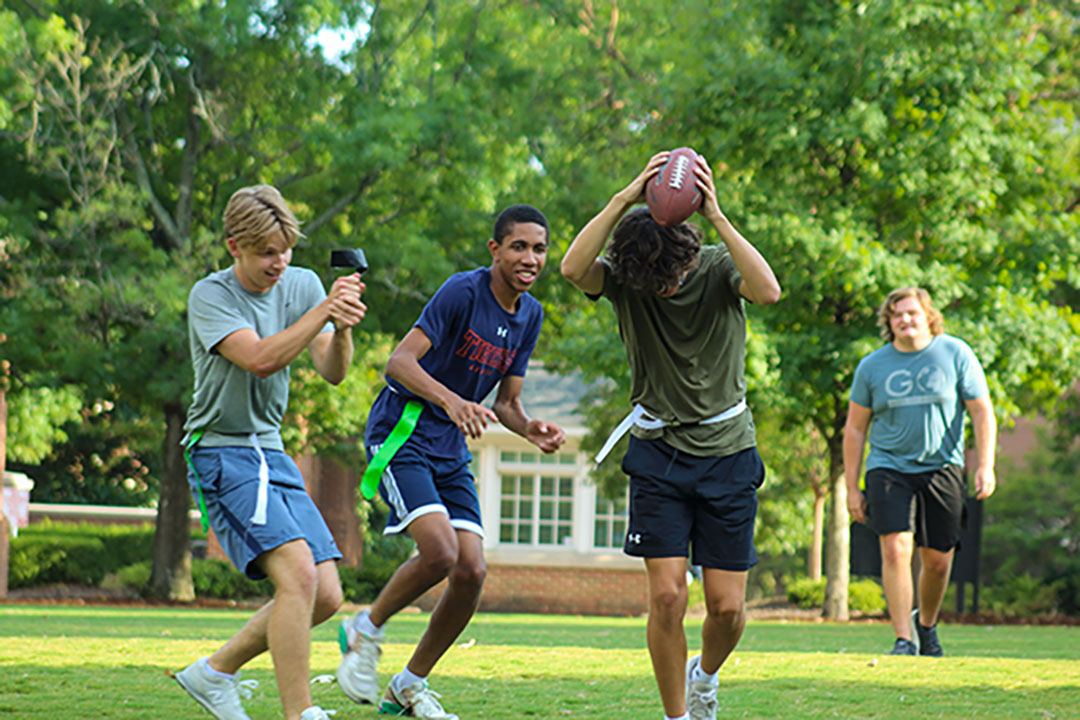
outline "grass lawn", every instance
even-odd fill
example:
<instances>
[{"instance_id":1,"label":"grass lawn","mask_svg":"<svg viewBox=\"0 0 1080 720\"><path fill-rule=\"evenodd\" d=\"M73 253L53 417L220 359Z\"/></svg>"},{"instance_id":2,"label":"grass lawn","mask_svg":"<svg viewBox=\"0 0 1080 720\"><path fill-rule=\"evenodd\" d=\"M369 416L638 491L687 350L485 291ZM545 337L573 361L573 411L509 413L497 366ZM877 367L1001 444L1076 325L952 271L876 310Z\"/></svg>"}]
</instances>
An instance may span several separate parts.
<instances>
[{"instance_id":1,"label":"grass lawn","mask_svg":"<svg viewBox=\"0 0 1080 720\"><path fill-rule=\"evenodd\" d=\"M984 626L943 626L940 632L947 658L889 658L892 634L885 623L830 624L751 621L739 646L721 672L721 718L1017 718L1038 720L1080 718L1080 627ZM71 606L0 605L0 717L10 720L116 718L210 719L165 673L213 651L242 625L251 611ZM644 619L484 614L476 617L430 679L449 710L466 720L528 718L662 719L663 715L644 644ZM401 614L390 622L382 661L383 681L403 666L427 622L427 614ZM269 657L263 656L244 671L261 685L245 704L253 720L282 717ZM334 673L339 659L335 620L313 630L312 676ZM353 705L334 683L313 685L314 702L336 711L335 720L377 717L374 707ZM698 648L700 620L688 620L689 647Z\"/></svg>"}]
</instances>

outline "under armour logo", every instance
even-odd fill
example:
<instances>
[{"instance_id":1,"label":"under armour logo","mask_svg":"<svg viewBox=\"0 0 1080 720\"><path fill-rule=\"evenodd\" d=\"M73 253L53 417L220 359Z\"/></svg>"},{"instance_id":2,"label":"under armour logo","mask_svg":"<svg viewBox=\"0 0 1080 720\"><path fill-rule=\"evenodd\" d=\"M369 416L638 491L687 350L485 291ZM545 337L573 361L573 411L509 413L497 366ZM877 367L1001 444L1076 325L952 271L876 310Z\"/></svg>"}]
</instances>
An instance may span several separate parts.
<instances>
[{"instance_id":1,"label":"under armour logo","mask_svg":"<svg viewBox=\"0 0 1080 720\"><path fill-rule=\"evenodd\" d=\"M641 533L628 533L627 537L627 541L636 544L640 544L642 539Z\"/></svg>"},{"instance_id":2,"label":"under armour logo","mask_svg":"<svg viewBox=\"0 0 1080 720\"><path fill-rule=\"evenodd\" d=\"M507 337L508 332L508 328L501 326L497 327L497 335L500 337Z\"/></svg>"}]
</instances>

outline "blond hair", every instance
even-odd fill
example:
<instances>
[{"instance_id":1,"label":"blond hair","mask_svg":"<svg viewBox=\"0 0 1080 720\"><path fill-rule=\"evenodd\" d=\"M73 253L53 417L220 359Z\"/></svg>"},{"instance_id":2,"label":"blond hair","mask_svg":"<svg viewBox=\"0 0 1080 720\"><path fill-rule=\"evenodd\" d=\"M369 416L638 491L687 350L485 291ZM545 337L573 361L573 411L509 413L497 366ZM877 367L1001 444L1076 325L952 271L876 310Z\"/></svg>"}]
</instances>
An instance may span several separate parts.
<instances>
[{"instance_id":1,"label":"blond hair","mask_svg":"<svg viewBox=\"0 0 1080 720\"><path fill-rule=\"evenodd\" d=\"M223 215L226 236L234 239L240 248L257 247L264 243L274 231L279 230L287 243L287 247L293 247L302 235L296 217L290 210L280 192L271 185L255 185L239 189L231 196Z\"/></svg>"},{"instance_id":2,"label":"blond hair","mask_svg":"<svg viewBox=\"0 0 1080 720\"><path fill-rule=\"evenodd\" d=\"M922 288L914 287L905 287L892 290L879 309L877 322L881 330L881 337L891 343L895 338L890 322L896 304L901 300L912 297L916 298L927 317L928 325L932 335L936 336L944 333L944 320L942 314L934 306L928 292Z\"/></svg>"}]
</instances>

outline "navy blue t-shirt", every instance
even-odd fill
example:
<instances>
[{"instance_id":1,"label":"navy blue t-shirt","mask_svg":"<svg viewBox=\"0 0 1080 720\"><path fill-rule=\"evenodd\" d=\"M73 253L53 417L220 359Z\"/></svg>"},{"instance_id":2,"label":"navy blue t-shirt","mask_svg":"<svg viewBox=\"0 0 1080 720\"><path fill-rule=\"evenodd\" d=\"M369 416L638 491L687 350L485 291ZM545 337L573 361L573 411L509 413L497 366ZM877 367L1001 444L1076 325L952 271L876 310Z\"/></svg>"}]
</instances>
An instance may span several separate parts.
<instances>
[{"instance_id":1,"label":"navy blue t-shirt","mask_svg":"<svg viewBox=\"0 0 1080 720\"><path fill-rule=\"evenodd\" d=\"M520 296L516 313L507 312L497 301L490 289L490 269L481 268L451 276L428 303L414 327L421 329L432 343L432 347L420 360L421 367L433 377L464 399L480 403L506 375L524 376L529 358L534 349L543 319L543 311L539 302L526 292ZM368 447L380 445L396 424L408 400L417 399L425 405L409 443L429 456L450 459L462 457L466 453L465 437L441 408L413 394L395 380L387 378L388 386L381 391L369 414L365 442Z\"/></svg>"}]
</instances>

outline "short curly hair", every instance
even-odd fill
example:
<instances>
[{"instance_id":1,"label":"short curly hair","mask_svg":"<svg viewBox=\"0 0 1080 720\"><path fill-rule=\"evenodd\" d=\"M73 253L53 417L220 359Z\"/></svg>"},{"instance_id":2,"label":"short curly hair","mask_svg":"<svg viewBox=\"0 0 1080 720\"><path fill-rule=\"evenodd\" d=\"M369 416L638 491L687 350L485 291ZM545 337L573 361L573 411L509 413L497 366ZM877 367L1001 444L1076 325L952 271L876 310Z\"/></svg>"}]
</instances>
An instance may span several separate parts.
<instances>
[{"instance_id":1,"label":"short curly hair","mask_svg":"<svg viewBox=\"0 0 1080 720\"><path fill-rule=\"evenodd\" d=\"M927 318L928 326L932 335L936 336L944 333L944 321L942 313L935 308L928 292L924 289L916 287L902 287L892 291L879 308L877 324L879 325L881 337L889 343L896 339L890 323L896 303L907 298L916 298Z\"/></svg>"},{"instance_id":2,"label":"short curly hair","mask_svg":"<svg viewBox=\"0 0 1080 720\"><path fill-rule=\"evenodd\" d=\"M691 267L698 255L702 246L703 232L696 226L685 222L672 227L662 226L653 219L647 208L641 207L630 211L616 226L606 252L606 256L617 281L631 288L646 292L663 293L679 285L685 271Z\"/></svg>"},{"instance_id":3,"label":"short curly hair","mask_svg":"<svg viewBox=\"0 0 1080 720\"><path fill-rule=\"evenodd\" d=\"M299 223L289 208L280 192L271 185L255 185L239 189L231 196L223 216L226 237L233 238L238 246L242 248L261 246L275 230L280 230L289 248L293 247L302 235Z\"/></svg>"}]
</instances>

